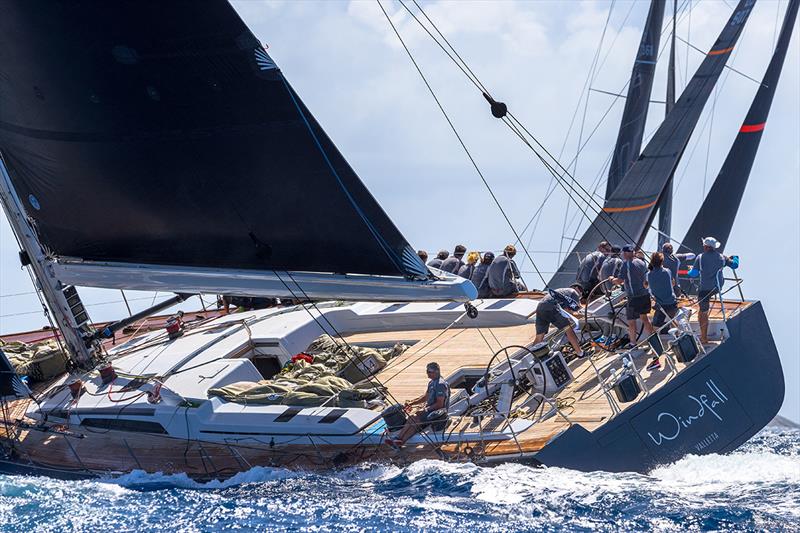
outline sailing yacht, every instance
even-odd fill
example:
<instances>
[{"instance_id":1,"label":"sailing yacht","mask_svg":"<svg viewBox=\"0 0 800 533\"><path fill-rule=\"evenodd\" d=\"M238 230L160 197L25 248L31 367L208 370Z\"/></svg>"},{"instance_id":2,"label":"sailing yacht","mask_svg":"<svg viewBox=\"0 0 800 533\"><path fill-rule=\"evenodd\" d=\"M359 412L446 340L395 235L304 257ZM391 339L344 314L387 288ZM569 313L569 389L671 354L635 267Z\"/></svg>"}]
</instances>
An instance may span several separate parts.
<instances>
[{"instance_id":1,"label":"sailing yacht","mask_svg":"<svg viewBox=\"0 0 800 533\"><path fill-rule=\"evenodd\" d=\"M784 383L779 357L761 303L730 296L738 281L711 303L709 345L698 344L697 299L682 300L682 311L656 335L630 339L634 347L623 349L625 294L617 288L586 304L577 325L587 356L579 358L565 341L565 329L550 331L543 343L533 343L537 308L541 299L574 281L578 259L602 241L642 243L659 208L669 211L671 176L756 1L741 0L684 91L640 154L665 1L653 0L632 75L626 105L604 204L563 265L543 289L500 299L479 299L471 282L425 266L352 169L264 49L226 1L151 4L138 2L46 4L14 0L4 3L0 27L0 199L21 246L23 263L33 271L70 357L70 370L44 383L26 385L5 357L0 357L0 470L78 478L138 471L184 473L198 479L222 478L256 466L330 468L372 461L407 462L427 458L487 464L511 461L588 470L645 471L688 454L724 453L736 449L773 419L783 402ZM92 328L75 286L170 291L179 293L170 305L190 294L208 293L289 298L297 305L191 319L174 316L160 329L123 339L124 328L142 316ZM741 199L790 41L800 0L790 0L773 56L744 123L714 186L727 192L706 198L715 221L697 220L683 242L692 247L701 231L727 235ZM447 414L397 448L384 444L406 421L402 405L426 389L425 367L436 361L452 390ZM652 352L664 356L664 368L644 368ZM496 117L505 119L506 107L485 94Z\"/></svg>"}]
</instances>

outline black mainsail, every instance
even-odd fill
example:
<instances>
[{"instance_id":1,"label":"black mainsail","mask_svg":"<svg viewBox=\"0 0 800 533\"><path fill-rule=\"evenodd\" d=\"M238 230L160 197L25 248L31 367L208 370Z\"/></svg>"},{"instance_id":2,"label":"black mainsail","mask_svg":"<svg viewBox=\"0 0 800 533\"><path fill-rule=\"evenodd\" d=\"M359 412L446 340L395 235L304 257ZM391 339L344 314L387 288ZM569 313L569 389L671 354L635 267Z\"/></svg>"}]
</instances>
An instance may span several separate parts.
<instances>
[{"instance_id":1,"label":"black mainsail","mask_svg":"<svg viewBox=\"0 0 800 533\"><path fill-rule=\"evenodd\" d=\"M652 0L629 82L627 95L617 139L614 150L607 181L605 198L610 198L624 176L639 157L641 148L656 68L663 17L665 9L665 0Z\"/></svg>"},{"instance_id":2,"label":"black mainsail","mask_svg":"<svg viewBox=\"0 0 800 533\"><path fill-rule=\"evenodd\" d=\"M714 182L680 246L682 252L698 252L701 248L701 239L706 236L712 236L721 241L723 248L728 241L748 180L759 146L784 63L800 4L800 0L790 0L785 15L775 49L762 81L736 138Z\"/></svg>"},{"instance_id":3,"label":"black mainsail","mask_svg":"<svg viewBox=\"0 0 800 533\"><path fill-rule=\"evenodd\" d=\"M156 2L76 0L72 2L8 0L0 18L0 154L18 196L35 225L39 240L53 257L114 264L170 265L175 267L364 274L424 280L429 272L297 95L275 63L227 2L221 0Z\"/></svg>"},{"instance_id":4,"label":"black mainsail","mask_svg":"<svg viewBox=\"0 0 800 533\"><path fill-rule=\"evenodd\" d=\"M593 251L601 240L641 243L655 214L656 205L689 140L704 107L747 21L755 0L741 0L706 57L700 65L671 112L657 130L637 161L625 175L600 212L556 272L549 284L553 287L566 286L574 280L580 255Z\"/></svg>"}]
</instances>

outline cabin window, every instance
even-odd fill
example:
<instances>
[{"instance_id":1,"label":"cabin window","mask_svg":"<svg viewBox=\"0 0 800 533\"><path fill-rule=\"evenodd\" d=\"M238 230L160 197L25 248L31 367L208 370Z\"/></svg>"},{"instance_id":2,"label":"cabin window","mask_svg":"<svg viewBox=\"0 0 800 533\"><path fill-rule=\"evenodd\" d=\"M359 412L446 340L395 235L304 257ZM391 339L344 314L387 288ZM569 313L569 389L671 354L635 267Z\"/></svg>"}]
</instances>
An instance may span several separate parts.
<instances>
[{"instance_id":1,"label":"cabin window","mask_svg":"<svg viewBox=\"0 0 800 533\"><path fill-rule=\"evenodd\" d=\"M144 421L114 418L115 419L103 418L86 418L81 421L81 426L100 429L109 430L150 433L166 434L167 432L160 423L149 421Z\"/></svg>"}]
</instances>

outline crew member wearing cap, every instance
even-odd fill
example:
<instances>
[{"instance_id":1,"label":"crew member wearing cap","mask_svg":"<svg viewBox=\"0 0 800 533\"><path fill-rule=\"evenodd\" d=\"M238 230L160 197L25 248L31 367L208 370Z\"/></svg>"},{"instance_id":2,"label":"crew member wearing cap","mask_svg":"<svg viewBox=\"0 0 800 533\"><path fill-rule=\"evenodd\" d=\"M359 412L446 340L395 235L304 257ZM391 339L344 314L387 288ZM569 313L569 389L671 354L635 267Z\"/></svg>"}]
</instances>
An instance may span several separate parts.
<instances>
[{"instance_id":1,"label":"crew member wearing cap","mask_svg":"<svg viewBox=\"0 0 800 533\"><path fill-rule=\"evenodd\" d=\"M638 338L637 319L641 319L644 329L648 336L653 333L653 328L649 318L651 307L650 295L645 285L646 281L647 265L640 259L635 256L635 246L627 245L622 248L624 262L617 277L609 280L617 284L623 284L627 296L626 313L630 343L628 347L635 346Z\"/></svg>"},{"instance_id":2,"label":"crew member wearing cap","mask_svg":"<svg viewBox=\"0 0 800 533\"><path fill-rule=\"evenodd\" d=\"M490 296L490 292L487 279L486 278L486 274L495 257L494 253L490 252L485 252L481 261L481 263L476 266L470 279L475 287L478 289L478 298L487 298Z\"/></svg>"},{"instance_id":3,"label":"crew member wearing cap","mask_svg":"<svg viewBox=\"0 0 800 533\"><path fill-rule=\"evenodd\" d=\"M441 370L439 364L431 361L426 367L427 376L430 380L425 394L415 399L405 402L405 408L409 409L417 405L426 405L421 409L417 410L414 414L408 417L404 426L400 431L395 439L386 439L386 443L395 446L401 446L412 436L434 422L446 419L449 406L450 390L449 384L441 376Z\"/></svg>"},{"instance_id":4,"label":"crew member wearing cap","mask_svg":"<svg viewBox=\"0 0 800 533\"><path fill-rule=\"evenodd\" d=\"M598 245L596 250L586 255L581 261L579 265L576 280L581 286L584 294L588 299L590 292L599 284L599 273L606 257L611 251L611 247L608 242L602 240Z\"/></svg>"},{"instance_id":5,"label":"crew member wearing cap","mask_svg":"<svg viewBox=\"0 0 800 533\"><path fill-rule=\"evenodd\" d=\"M607 281L611 278L618 278L623 262L621 258L620 259L621 248L617 246L612 246L609 256L604 260L600 270L600 279L606 280L603 285L603 289L607 294L611 292L614 283Z\"/></svg>"},{"instance_id":6,"label":"crew member wearing cap","mask_svg":"<svg viewBox=\"0 0 800 533\"><path fill-rule=\"evenodd\" d=\"M453 255L443 261L440 269L454 274L457 274L459 270L465 264L462 260L466 252L465 246L461 245L457 245L454 250Z\"/></svg>"},{"instance_id":7,"label":"crew member wearing cap","mask_svg":"<svg viewBox=\"0 0 800 533\"><path fill-rule=\"evenodd\" d=\"M567 311L563 308L552 294L549 293L539 301L536 310L536 335L534 340L534 344L542 342L551 325L559 329L566 328L566 335L577 356L580 358L585 357L575 330L570 326L574 323ZM555 292L563 296L572 300L577 304L581 299L584 292L580 283L576 282L568 288L555 289ZM579 314L579 311L574 312Z\"/></svg>"},{"instance_id":8,"label":"crew member wearing cap","mask_svg":"<svg viewBox=\"0 0 800 533\"><path fill-rule=\"evenodd\" d=\"M516 254L516 248L512 245L508 245L500 256L496 257L487 270L486 278L488 285L490 296L496 298L502 298L516 295L521 290L526 290L525 286L520 277L520 273L513 259Z\"/></svg>"},{"instance_id":9,"label":"crew member wearing cap","mask_svg":"<svg viewBox=\"0 0 800 533\"><path fill-rule=\"evenodd\" d=\"M449 252L446 250L440 250L435 258L430 261L427 266L439 269L441 269L443 263L449 256Z\"/></svg>"},{"instance_id":10,"label":"crew member wearing cap","mask_svg":"<svg viewBox=\"0 0 800 533\"><path fill-rule=\"evenodd\" d=\"M708 344L708 332L710 301L712 296L720 293L724 280L722 271L725 266L735 267L733 261L717 250L722 244L713 237L707 237L702 240L703 248L703 253L698 256L692 269L698 269L700 274L700 281L698 294L699 312L698 317L700 328L700 340L702 344Z\"/></svg>"},{"instance_id":11,"label":"crew member wearing cap","mask_svg":"<svg viewBox=\"0 0 800 533\"><path fill-rule=\"evenodd\" d=\"M476 267L477 262L480 260L480 254L476 251L472 251L467 254L467 259L466 263L458 270L457 274L461 277L467 279L471 279Z\"/></svg>"},{"instance_id":12,"label":"crew member wearing cap","mask_svg":"<svg viewBox=\"0 0 800 533\"><path fill-rule=\"evenodd\" d=\"M666 242L662 245L663 261L663 266L671 272L674 285L675 294L680 295L682 291L678 282L678 275L682 261L690 261L695 259L695 254L689 253L679 254L675 254L673 246L670 242Z\"/></svg>"}]
</instances>

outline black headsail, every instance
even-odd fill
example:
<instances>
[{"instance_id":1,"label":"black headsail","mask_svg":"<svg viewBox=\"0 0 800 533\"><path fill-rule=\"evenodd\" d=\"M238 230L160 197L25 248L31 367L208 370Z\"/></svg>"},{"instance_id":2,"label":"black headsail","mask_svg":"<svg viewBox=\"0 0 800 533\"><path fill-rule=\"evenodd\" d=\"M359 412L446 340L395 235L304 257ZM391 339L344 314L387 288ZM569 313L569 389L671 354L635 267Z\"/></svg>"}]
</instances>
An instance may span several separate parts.
<instances>
[{"instance_id":1,"label":"black headsail","mask_svg":"<svg viewBox=\"0 0 800 533\"><path fill-rule=\"evenodd\" d=\"M621 123L608 174L605 198L610 198L625 174L639 157L651 95L653 80L655 75L663 17L665 9L665 0L652 0L631 75Z\"/></svg>"},{"instance_id":2,"label":"black headsail","mask_svg":"<svg viewBox=\"0 0 800 533\"><path fill-rule=\"evenodd\" d=\"M744 121L715 181L682 242L681 252L699 252L702 237L712 236L721 241L723 246L727 243L739 207L741 202L765 126L790 42L800 3L800 0L790 0L773 55L757 92Z\"/></svg>"},{"instance_id":3,"label":"black headsail","mask_svg":"<svg viewBox=\"0 0 800 533\"><path fill-rule=\"evenodd\" d=\"M0 152L16 190L37 229L40 242L56 257L135 264L404 276L419 279L427 276L426 268L285 79L275 63L228 3L222 0L151 2L124 0L112 2L6 0L0 18Z\"/></svg>"},{"instance_id":4,"label":"black headsail","mask_svg":"<svg viewBox=\"0 0 800 533\"><path fill-rule=\"evenodd\" d=\"M595 249L599 241L606 240L619 243L633 241L641 243L654 216L657 202L669 178L677 164L701 115L702 110L728 59L749 16L755 0L741 0L716 41L690 81L672 111L657 130L637 161L626 174L611 196L606 199L606 204L557 271L549 284L555 287L567 285L574 280L580 255Z\"/></svg>"}]
</instances>

